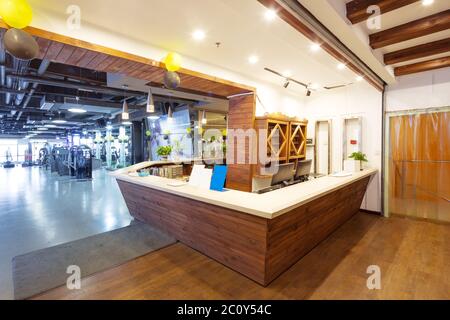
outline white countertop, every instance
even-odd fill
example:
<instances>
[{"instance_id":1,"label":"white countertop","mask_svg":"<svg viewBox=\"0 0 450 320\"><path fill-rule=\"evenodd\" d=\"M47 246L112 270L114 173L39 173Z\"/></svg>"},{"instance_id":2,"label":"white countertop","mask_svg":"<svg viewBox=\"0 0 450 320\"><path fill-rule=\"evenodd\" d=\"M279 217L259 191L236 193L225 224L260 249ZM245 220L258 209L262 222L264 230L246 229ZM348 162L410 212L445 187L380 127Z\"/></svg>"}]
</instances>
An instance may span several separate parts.
<instances>
[{"instance_id":1,"label":"white countertop","mask_svg":"<svg viewBox=\"0 0 450 320\"><path fill-rule=\"evenodd\" d=\"M129 176L128 172L134 172L138 169L146 167L153 164L161 164L161 162L146 162L117 171L111 174L120 180L187 198L203 202L270 219L274 218L315 199L366 177L377 174L377 169L366 169L346 177L337 177L327 176L291 186L263 194L256 194L233 190L222 192L201 189L187 185L176 187L169 186L168 183L177 181L154 176L142 177Z\"/></svg>"}]
</instances>

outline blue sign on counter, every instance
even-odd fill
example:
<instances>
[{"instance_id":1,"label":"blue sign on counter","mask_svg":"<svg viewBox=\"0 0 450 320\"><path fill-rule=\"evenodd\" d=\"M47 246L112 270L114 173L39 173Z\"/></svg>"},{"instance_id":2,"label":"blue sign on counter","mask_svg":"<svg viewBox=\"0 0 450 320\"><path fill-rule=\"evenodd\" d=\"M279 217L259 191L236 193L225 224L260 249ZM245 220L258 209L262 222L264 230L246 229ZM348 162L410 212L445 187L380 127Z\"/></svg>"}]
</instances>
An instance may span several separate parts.
<instances>
[{"instance_id":1,"label":"blue sign on counter","mask_svg":"<svg viewBox=\"0 0 450 320\"><path fill-rule=\"evenodd\" d=\"M219 191L223 193L225 184L227 173L227 166L225 165L215 165L214 167L213 174L212 176L210 189L215 191Z\"/></svg>"}]
</instances>

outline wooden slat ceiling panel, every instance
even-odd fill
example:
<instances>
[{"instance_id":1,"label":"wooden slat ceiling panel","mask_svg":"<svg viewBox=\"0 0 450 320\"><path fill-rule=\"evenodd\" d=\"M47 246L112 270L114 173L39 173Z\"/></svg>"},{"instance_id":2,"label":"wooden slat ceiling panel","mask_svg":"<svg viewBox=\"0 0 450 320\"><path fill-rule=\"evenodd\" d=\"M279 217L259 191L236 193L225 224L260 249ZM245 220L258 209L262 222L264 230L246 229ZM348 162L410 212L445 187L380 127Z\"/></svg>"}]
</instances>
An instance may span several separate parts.
<instances>
[{"instance_id":1,"label":"wooden slat ceiling panel","mask_svg":"<svg viewBox=\"0 0 450 320\"><path fill-rule=\"evenodd\" d=\"M56 59L59 54L63 48L64 46L64 44L52 41L50 44L49 48L48 48L46 53L45 58L52 61L56 61Z\"/></svg>"},{"instance_id":2,"label":"wooden slat ceiling panel","mask_svg":"<svg viewBox=\"0 0 450 320\"><path fill-rule=\"evenodd\" d=\"M38 58L43 60L46 55L49 47L50 47L51 41L45 39L39 38L36 39L39 46L40 50Z\"/></svg>"},{"instance_id":3,"label":"wooden slat ceiling panel","mask_svg":"<svg viewBox=\"0 0 450 320\"><path fill-rule=\"evenodd\" d=\"M89 50L88 49L86 53L80 60L76 65L77 66L82 68L86 68L89 63L97 56L97 53Z\"/></svg>"},{"instance_id":4,"label":"wooden slat ceiling panel","mask_svg":"<svg viewBox=\"0 0 450 320\"><path fill-rule=\"evenodd\" d=\"M35 28L28 27L24 30L35 36L40 48L39 59L46 59L51 61L104 72L121 74L154 83L162 86L165 72L164 65L156 61L108 48L96 45ZM220 97L227 97L233 95L252 92L256 89L229 81L213 77L193 71L185 69L181 69L178 73L181 79L180 91L184 90L191 91L201 94L212 95ZM3 35L7 27L0 19L0 31Z\"/></svg>"},{"instance_id":5,"label":"wooden slat ceiling panel","mask_svg":"<svg viewBox=\"0 0 450 320\"><path fill-rule=\"evenodd\" d=\"M90 62L86 67L86 68L94 70L98 70L98 66L105 60L108 58L108 55L100 53L97 53L97 54Z\"/></svg>"},{"instance_id":6,"label":"wooden slat ceiling panel","mask_svg":"<svg viewBox=\"0 0 450 320\"><path fill-rule=\"evenodd\" d=\"M99 64L98 63L97 70L100 71L104 71L106 72L110 66L119 60L119 58L114 57L110 56L106 56L108 57L104 60Z\"/></svg>"},{"instance_id":7,"label":"wooden slat ceiling panel","mask_svg":"<svg viewBox=\"0 0 450 320\"><path fill-rule=\"evenodd\" d=\"M66 62L66 64L71 65L77 65L86 54L88 50L80 48L75 48L75 49L72 54Z\"/></svg>"},{"instance_id":8,"label":"wooden slat ceiling panel","mask_svg":"<svg viewBox=\"0 0 450 320\"><path fill-rule=\"evenodd\" d=\"M75 47L68 45L64 45L62 49L58 55L55 59L56 62L60 63L65 64L69 58L70 58L73 53L75 49Z\"/></svg>"}]
</instances>

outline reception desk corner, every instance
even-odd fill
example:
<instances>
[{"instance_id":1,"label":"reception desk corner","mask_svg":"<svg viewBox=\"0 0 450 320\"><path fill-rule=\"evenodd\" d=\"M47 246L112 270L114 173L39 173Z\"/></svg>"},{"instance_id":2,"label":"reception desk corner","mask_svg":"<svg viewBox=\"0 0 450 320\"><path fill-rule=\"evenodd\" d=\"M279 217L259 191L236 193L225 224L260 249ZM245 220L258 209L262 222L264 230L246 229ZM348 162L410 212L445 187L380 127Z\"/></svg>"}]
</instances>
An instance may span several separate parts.
<instances>
[{"instance_id":1,"label":"reception desk corner","mask_svg":"<svg viewBox=\"0 0 450 320\"><path fill-rule=\"evenodd\" d=\"M121 191L132 216L139 220L152 225L168 233L184 244L208 256L264 286L269 284L304 256L359 211L370 180L377 174L377 170L367 169L347 177L324 177L264 194L256 194L233 190L222 192L203 190L187 185L176 187L168 185L169 179L151 176L143 178L128 175L137 168L127 168L115 174Z\"/></svg>"}]
</instances>

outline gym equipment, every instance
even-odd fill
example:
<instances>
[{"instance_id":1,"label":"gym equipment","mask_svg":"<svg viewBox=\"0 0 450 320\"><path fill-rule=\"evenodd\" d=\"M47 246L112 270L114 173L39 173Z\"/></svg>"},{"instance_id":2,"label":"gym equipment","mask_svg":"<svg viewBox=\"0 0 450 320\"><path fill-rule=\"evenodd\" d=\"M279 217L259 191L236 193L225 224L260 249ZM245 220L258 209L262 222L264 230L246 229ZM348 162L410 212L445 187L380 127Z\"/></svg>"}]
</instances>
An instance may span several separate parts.
<instances>
[{"instance_id":1,"label":"gym equipment","mask_svg":"<svg viewBox=\"0 0 450 320\"><path fill-rule=\"evenodd\" d=\"M29 167L33 166L33 158L32 147L31 143L28 143L28 147L25 151L25 160L22 164L22 167Z\"/></svg>"},{"instance_id":2,"label":"gym equipment","mask_svg":"<svg viewBox=\"0 0 450 320\"><path fill-rule=\"evenodd\" d=\"M84 145L75 146L70 149L69 157L68 161L70 176L74 177L77 179L92 179L92 151L88 146Z\"/></svg>"},{"instance_id":3,"label":"gym equipment","mask_svg":"<svg viewBox=\"0 0 450 320\"><path fill-rule=\"evenodd\" d=\"M3 165L4 168L15 168L15 164L11 161L13 160L10 150L8 149L6 152L6 161Z\"/></svg>"},{"instance_id":4,"label":"gym equipment","mask_svg":"<svg viewBox=\"0 0 450 320\"><path fill-rule=\"evenodd\" d=\"M50 153L51 155L50 147L47 143L39 152L39 156L38 165L41 166L45 167L47 170L51 162L50 160L51 158Z\"/></svg>"},{"instance_id":5,"label":"gym equipment","mask_svg":"<svg viewBox=\"0 0 450 320\"><path fill-rule=\"evenodd\" d=\"M70 175L69 167L68 162L69 164L69 156L70 150L66 147L57 147L55 148L54 149L54 154L56 165L56 170L60 176Z\"/></svg>"}]
</instances>

